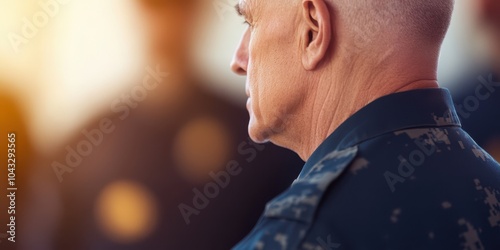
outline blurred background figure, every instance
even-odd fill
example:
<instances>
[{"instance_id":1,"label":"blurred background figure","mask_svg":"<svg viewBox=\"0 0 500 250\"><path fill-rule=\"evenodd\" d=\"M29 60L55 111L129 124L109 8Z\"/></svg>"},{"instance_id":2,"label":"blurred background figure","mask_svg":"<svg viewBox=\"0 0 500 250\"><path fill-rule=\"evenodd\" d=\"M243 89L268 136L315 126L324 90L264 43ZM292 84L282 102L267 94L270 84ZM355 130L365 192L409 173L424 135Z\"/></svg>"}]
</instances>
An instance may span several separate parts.
<instances>
[{"instance_id":1,"label":"blurred background figure","mask_svg":"<svg viewBox=\"0 0 500 250\"><path fill-rule=\"evenodd\" d=\"M138 94L132 87L111 104L111 112L104 112L92 122L82 127L79 131L85 131L74 136L47 164L55 168L62 182L58 188L61 194L61 213L57 216L58 226L52 237L54 249L228 249L244 237L255 224L267 201L288 187L297 175L303 163L294 153L271 145L255 145L248 138L247 131L248 115L242 103L233 103L207 88L207 80L203 79L194 67L192 54L196 36L207 21L206 10L212 7L208 1L194 0L136 0L144 22L150 69L157 71L156 80L160 74L162 79L158 86L146 93ZM84 154L84 141L92 142L92 137L97 142ZM102 132L103 121L109 123L110 133ZM67 168L71 161L76 162L73 169ZM161 72L168 72L166 78ZM80 158L75 152L85 156ZM150 71L143 72L150 75Z\"/></svg>"},{"instance_id":2,"label":"blurred background figure","mask_svg":"<svg viewBox=\"0 0 500 250\"><path fill-rule=\"evenodd\" d=\"M477 31L476 35L482 40L483 47L486 52L482 59L472 56L466 59L471 63L469 69L456 75L455 82L451 89L456 107L464 129L487 151L498 161L500 161L500 53L500 2L495 0L479 0L468 2L472 16L474 20L473 25Z\"/></svg>"}]
</instances>

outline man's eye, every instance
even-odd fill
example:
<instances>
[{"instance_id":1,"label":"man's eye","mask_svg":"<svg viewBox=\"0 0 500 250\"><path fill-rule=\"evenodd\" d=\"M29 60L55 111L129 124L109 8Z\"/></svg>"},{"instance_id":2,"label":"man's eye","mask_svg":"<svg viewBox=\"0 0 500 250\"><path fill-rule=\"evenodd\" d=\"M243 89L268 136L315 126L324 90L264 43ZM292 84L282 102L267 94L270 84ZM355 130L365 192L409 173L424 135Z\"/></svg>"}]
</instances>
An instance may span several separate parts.
<instances>
[{"instance_id":1,"label":"man's eye","mask_svg":"<svg viewBox=\"0 0 500 250\"><path fill-rule=\"evenodd\" d=\"M246 25L248 25L250 28L252 26L249 22L245 20L243 23Z\"/></svg>"}]
</instances>

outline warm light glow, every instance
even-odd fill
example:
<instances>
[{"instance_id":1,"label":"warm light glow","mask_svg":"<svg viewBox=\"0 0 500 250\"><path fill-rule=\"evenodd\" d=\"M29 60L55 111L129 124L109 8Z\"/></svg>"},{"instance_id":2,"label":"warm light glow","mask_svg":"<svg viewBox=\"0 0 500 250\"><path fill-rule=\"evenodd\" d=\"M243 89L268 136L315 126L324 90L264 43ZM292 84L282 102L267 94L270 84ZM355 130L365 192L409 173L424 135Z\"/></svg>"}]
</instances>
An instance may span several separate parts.
<instances>
[{"instance_id":1,"label":"warm light glow","mask_svg":"<svg viewBox=\"0 0 500 250\"><path fill-rule=\"evenodd\" d=\"M199 118L187 124L179 133L175 141L174 148L174 155L177 164L183 174L189 179L196 182L201 182L208 178L211 171L218 171L226 165L225 163L229 160L231 143L226 127L219 121L213 118L207 117L203 118Z\"/></svg>"},{"instance_id":2,"label":"warm light glow","mask_svg":"<svg viewBox=\"0 0 500 250\"><path fill-rule=\"evenodd\" d=\"M104 188L96 203L96 215L102 231L110 238L116 242L125 243L135 242L144 239L154 230L156 222L158 219L158 210L156 201L149 191L139 184L128 181L118 181L111 184Z\"/></svg>"},{"instance_id":3,"label":"warm light glow","mask_svg":"<svg viewBox=\"0 0 500 250\"><path fill-rule=\"evenodd\" d=\"M500 137L497 136L490 139L486 144L484 148L495 160L500 161Z\"/></svg>"}]
</instances>

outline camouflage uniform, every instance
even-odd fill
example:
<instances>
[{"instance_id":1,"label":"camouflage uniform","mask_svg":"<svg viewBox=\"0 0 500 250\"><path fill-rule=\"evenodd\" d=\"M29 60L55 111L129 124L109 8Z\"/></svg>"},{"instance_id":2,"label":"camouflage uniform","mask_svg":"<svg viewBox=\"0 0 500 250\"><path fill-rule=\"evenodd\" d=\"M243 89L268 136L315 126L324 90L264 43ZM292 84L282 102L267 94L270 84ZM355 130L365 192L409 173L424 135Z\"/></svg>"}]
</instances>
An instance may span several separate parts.
<instances>
[{"instance_id":1,"label":"camouflage uniform","mask_svg":"<svg viewBox=\"0 0 500 250\"><path fill-rule=\"evenodd\" d=\"M444 89L423 89L389 95L378 99L354 114L329 136L310 157L300 174L289 189L268 203L262 216L252 232L233 249L305 249L309 250L334 249L466 249L474 250L487 249L500 249L500 166L491 156L477 145L461 126L448 91Z\"/></svg>"}]
</instances>

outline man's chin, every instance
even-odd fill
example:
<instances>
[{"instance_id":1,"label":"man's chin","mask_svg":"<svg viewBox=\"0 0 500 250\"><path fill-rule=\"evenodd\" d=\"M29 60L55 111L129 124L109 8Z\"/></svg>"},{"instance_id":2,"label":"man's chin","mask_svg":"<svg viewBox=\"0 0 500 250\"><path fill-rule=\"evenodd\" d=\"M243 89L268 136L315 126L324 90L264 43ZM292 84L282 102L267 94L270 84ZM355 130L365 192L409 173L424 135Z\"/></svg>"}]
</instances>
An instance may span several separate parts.
<instances>
[{"instance_id":1,"label":"man's chin","mask_svg":"<svg viewBox=\"0 0 500 250\"><path fill-rule=\"evenodd\" d=\"M251 140L257 143L265 143L269 142L269 140L270 134L263 129L263 127L256 124L251 118L251 120L248 127L248 133Z\"/></svg>"}]
</instances>

